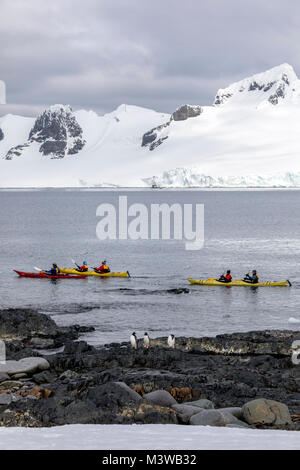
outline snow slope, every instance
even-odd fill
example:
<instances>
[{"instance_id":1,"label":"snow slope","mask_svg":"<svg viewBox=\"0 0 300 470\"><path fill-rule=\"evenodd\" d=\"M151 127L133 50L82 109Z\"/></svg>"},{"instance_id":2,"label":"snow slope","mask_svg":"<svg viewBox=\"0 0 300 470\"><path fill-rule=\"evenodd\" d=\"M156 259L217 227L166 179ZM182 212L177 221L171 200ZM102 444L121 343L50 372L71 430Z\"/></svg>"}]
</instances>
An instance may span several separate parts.
<instances>
[{"instance_id":1,"label":"snow slope","mask_svg":"<svg viewBox=\"0 0 300 470\"><path fill-rule=\"evenodd\" d=\"M300 187L300 82L290 64L283 64L268 71L242 80L218 91L213 106L202 106L200 115L177 121L175 112L172 116L135 106L121 105L111 113L101 116L92 111L82 110L72 113L81 128L84 147L77 153L57 159L41 154L40 145L32 141L10 160L4 160L10 147L25 144L35 120L10 115L0 118L0 126L5 136L0 142L0 187L91 186L145 186L155 183L160 186L175 187ZM150 135L150 144L142 145L144 134Z\"/></svg>"},{"instance_id":2,"label":"snow slope","mask_svg":"<svg viewBox=\"0 0 300 470\"><path fill-rule=\"evenodd\" d=\"M133 106L120 105L114 112L101 116L92 111L81 110L73 113L83 132L83 137L86 142L82 150L77 154L60 159L52 159L39 153L39 143L33 142L22 150L22 155L9 160L4 159L8 148L12 145L23 144L27 141L30 130L34 123L34 119L15 117L17 125L7 123L8 116L0 118L0 127L4 133L5 137L0 143L0 187L62 187L71 186L78 187L87 185L92 186L99 186L111 183L133 186L146 185L140 180L140 175L145 176L153 171L150 161L146 173L144 173L145 161L140 143L142 134L150 128L167 120L169 115L157 113L154 111Z\"/></svg>"},{"instance_id":3,"label":"snow slope","mask_svg":"<svg viewBox=\"0 0 300 470\"><path fill-rule=\"evenodd\" d=\"M299 432L292 431L263 430L211 427L149 424L150 425L70 425L47 428L0 428L0 450L97 450L101 449L118 450L200 450L204 449L209 450L221 449L230 450L300 450Z\"/></svg>"}]
</instances>

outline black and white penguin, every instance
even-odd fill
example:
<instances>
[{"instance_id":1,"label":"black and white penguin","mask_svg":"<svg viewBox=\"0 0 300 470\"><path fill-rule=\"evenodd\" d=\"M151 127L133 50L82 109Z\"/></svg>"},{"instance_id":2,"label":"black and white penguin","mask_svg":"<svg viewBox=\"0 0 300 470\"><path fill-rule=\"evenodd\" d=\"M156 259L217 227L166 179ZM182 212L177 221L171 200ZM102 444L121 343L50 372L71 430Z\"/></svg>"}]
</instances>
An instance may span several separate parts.
<instances>
[{"instance_id":1,"label":"black and white penguin","mask_svg":"<svg viewBox=\"0 0 300 470\"><path fill-rule=\"evenodd\" d=\"M135 332L133 332L130 338L131 346L135 349L137 349L137 337Z\"/></svg>"},{"instance_id":2,"label":"black and white penguin","mask_svg":"<svg viewBox=\"0 0 300 470\"><path fill-rule=\"evenodd\" d=\"M144 335L144 348L147 349L149 348L150 344L150 340L149 336L147 332L145 332Z\"/></svg>"},{"instance_id":3,"label":"black and white penguin","mask_svg":"<svg viewBox=\"0 0 300 470\"><path fill-rule=\"evenodd\" d=\"M172 334L171 334L168 336L167 343L169 347L174 349L175 347L175 336Z\"/></svg>"}]
</instances>

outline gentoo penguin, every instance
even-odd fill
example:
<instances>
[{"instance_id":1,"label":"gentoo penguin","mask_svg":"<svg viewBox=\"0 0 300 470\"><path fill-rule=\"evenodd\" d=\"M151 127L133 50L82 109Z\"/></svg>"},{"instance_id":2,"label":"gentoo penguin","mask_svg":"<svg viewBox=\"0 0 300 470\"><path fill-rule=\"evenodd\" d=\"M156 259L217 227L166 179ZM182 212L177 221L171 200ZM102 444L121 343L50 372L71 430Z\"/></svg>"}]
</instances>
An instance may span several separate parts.
<instances>
[{"instance_id":1,"label":"gentoo penguin","mask_svg":"<svg viewBox=\"0 0 300 470\"><path fill-rule=\"evenodd\" d=\"M171 333L168 337L167 343L169 347L174 349L175 345L175 336L172 334Z\"/></svg>"},{"instance_id":2,"label":"gentoo penguin","mask_svg":"<svg viewBox=\"0 0 300 470\"><path fill-rule=\"evenodd\" d=\"M150 340L149 336L147 332L145 332L144 335L144 348L147 349L148 349L150 344Z\"/></svg>"},{"instance_id":3,"label":"gentoo penguin","mask_svg":"<svg viewBox=\"0 0 300 470\"><path fill-rule=\"evenodd\" d=\"M137 337L135 332L133 332L130 338L130 340L131 344L134 349L137 349Z\"/></svg>"}]
</instances>

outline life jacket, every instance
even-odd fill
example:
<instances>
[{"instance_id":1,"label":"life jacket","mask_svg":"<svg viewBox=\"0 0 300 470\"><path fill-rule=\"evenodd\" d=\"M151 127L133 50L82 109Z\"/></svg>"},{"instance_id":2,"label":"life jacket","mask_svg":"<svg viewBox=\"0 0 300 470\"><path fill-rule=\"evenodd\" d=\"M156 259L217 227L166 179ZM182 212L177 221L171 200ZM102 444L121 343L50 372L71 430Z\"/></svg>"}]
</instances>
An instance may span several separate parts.
<instances>
[{"instance_id":1,"label":"life jacket","mask_svg":"<svg viewBox=\"0 0 300 470\"><path fill-rule=\"evenodd\" d=\"M82 265L82 267L81 265L79 269L82 271L87 271L88 270L88 266L86 265Z\"/></svg>"},{"instance_id":2,"label":"life jacket","mask_svg":"<svg viewBox=\"0 0 300 470\"><path fill-rule=\"evenodd\" d=\"M227 281L231 281L232 279L232 278L231 274L227 274L225 277Z\"/></svg>"}]
</instances>

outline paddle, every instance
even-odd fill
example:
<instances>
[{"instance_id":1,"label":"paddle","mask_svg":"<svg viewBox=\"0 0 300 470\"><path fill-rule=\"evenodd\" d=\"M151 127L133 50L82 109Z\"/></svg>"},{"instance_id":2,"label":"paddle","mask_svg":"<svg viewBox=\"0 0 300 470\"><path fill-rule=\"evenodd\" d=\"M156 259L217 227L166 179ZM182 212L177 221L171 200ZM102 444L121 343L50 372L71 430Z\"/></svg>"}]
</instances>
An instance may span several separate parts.
<instances>
[{"instance_id":1,"label":"paddle","mask_svg":"<svg viewBox=\"0 0 300 470\"><path fill-rule=\"evenodd\" d=\"M45 270L42 269L37 267L34 267L35 270L41 273L45 273ZM68 274L60 273L58 273L62 276L68 276ZM50 277L52 276L48 274L49 278Z\"/></svg>"},{"instance_id":2,"label":"paddle","mask_svg":"<svg viewBox=\"0 0 300 470\"><path fill-rule=\"evenodd\" d=\"M80 269L80 267L76 262L75 260L71 258L72 263L77 266L78 269Z\"/></svg>"},{"instance_id":3,"label":"paddle","mask_svg":"<svg viewBox=\"0 0 300 470\"><path fill-rule=\"evenodd\" d=\"M127 272L128 278L131 278L131 276L128 270Z\"/></svg>"}]
</instances>

